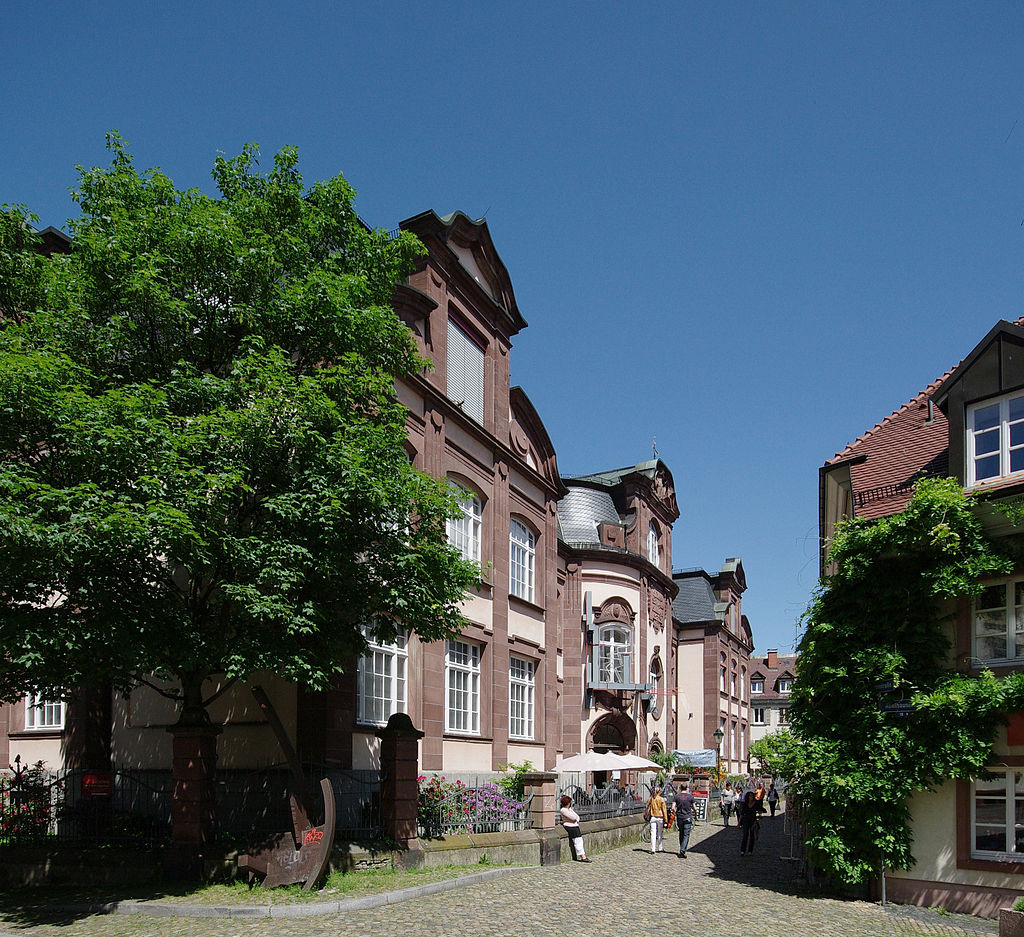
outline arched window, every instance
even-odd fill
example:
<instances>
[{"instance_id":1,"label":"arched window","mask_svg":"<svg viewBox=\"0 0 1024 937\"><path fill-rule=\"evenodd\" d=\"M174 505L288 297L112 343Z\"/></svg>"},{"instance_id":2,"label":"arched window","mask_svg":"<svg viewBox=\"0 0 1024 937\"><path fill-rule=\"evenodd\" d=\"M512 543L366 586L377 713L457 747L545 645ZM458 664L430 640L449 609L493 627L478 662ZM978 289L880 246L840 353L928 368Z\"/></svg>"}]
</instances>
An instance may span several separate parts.
<instances>
[{"instance_id":1,"label":"arched window","mask_svg":"<svg viewBox=\"0 0 1024 937\"><path fill-rule=\"evenodd\" d=\"M659 532L656 525L653 521L649 523L647 545L648 558L651 563L655 565L660 565L660 551Z\"/></svg>"},{"instance_id":2,"label":"arched window","mask_svg":"<svg viewBox=\"0 0 1024 937\"><path fill-rule=\"evenodd\" d=\"M631 629L624 625L615 623L602 626L598 633L597 656L599 683L626 683L630 679L629 662L632 639Z\"/></svg>"},{"instance_id":3,"label":"arched window","mask_svg":"<svg viewBox=\"0 0 1024 937\"><path fill-rule=\"evenodd\" d=\"M449 544L459 551L465 559L479 563L481 558L481 536L482 504L479 498L471 491L461 488L455 492L462 512L460 517L450 518L447 523L447 534Z\"/></svg>"},{"instance_id":4,"label":"arched window","mask_svg":"<svg viewBox=\"0 0 1024 937\"><path fill-rule=\"evenodd\" d=\"M533 603L535 595L535 563L536 551L534 534L523 524L515 518L510 519L510 594Z\"/></svg>"}]
</instances>

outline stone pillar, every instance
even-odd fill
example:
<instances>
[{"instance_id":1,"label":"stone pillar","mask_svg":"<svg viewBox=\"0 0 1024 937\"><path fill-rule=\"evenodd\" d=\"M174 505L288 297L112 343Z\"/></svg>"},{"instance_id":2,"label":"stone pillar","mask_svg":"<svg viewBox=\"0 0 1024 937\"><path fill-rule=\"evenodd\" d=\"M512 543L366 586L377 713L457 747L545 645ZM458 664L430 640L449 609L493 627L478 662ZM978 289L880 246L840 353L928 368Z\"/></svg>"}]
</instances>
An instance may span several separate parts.
<instances>
[{"instance_id":1,"label":"stone pillar","mask_svg":"<svg viewBox=\"0 0 1024 937\"><path fill-rule=\"evenodd\" d=\"M528 797L532 793L531 809L534 821L533 828L540 838L540 865L554 865L560 863L562 833L557 824L557 774L553 772L532 772L524 775L524 796Z\"/></svg>"},{"instance_id":2,"label":"stone pillar","mask_svg":"<svg viewBox=\"0 0 1024 937\"><path fill-rule=\"evenodd\" d=\"M217 756L217 737L221 731L220 727L209 725L179 725L167 729L173 736L172 776L174 785L172 808L172 839L169 871L174 875L192 877L201 874L204 849L212 837L215 812L214 774Z\"/></svg>"},{"instance_id":3,"label":"stone pillar","mask_svg":"<svg viewBox=\"0 0 1024 937\"><path fill-rule=\"evenodd\" d=\"M381 808L384 830L405 852L398 864L404 867L414 867L422 863L422 850L419 845L417 822L418 784L418 746L425 733L416 729L407 713L395 713L389 719L387 725L375 733L381 740L380 766L382 775L381 794Z\"/></svg>"}]
</instances>

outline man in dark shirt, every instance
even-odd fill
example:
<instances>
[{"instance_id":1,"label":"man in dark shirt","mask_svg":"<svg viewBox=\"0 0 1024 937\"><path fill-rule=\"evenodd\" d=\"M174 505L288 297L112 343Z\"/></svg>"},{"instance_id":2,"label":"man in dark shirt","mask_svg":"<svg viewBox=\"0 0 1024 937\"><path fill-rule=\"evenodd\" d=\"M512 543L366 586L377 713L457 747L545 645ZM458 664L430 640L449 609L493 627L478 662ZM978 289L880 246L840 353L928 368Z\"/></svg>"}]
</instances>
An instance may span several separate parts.
<instances>
[{"instance_id":1,"label":"man in dark shirt","mask_svg":"<svg viewBox=\"0 0 1024 937\"><path fill-rule=\"evenodd\" d=\"M687 782L682 782L676 795L674 804L677 828L679 835L679 858L686 858L686 853L695 818L694 809L694 797L689 791Z\"/></svg>"}]
</instances>

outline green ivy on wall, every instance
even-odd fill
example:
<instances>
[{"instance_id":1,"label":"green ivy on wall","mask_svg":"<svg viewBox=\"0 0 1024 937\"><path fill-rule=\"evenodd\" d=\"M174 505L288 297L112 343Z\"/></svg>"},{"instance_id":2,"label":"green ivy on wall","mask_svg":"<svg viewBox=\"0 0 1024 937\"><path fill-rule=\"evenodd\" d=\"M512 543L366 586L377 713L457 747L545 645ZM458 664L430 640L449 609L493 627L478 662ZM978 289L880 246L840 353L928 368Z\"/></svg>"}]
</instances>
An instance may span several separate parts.
<instances>
[{"instance_id":1,"label":"green ivy on wall","mask_svg":"<svg viewBox=\"0 0 1024 937\"><path fill-rule=\"evenodd\" d=\"M911 794L936 788L946 779L982 775L998 728L1009 713L1024 709L1024 674L997 678L988 670L975 677L949 670L951 624L939 614L944 603L981 592L981 577L1009 574L1018 562L1016 539L1008 537L994 543L984 532L974 501L954 479L920 481L905 511L879 520L855 519L839 524L829 555L831 574L824 578L806 614L793 696L793 730L803 744L787 752L782 772L792 778L802 800L810 860L842 882L861 883L877 876L882 868L909 868L914 864L909 806ZM899 700L911 710L904 716L882 708Z\"/></svg>"}]
</instances>

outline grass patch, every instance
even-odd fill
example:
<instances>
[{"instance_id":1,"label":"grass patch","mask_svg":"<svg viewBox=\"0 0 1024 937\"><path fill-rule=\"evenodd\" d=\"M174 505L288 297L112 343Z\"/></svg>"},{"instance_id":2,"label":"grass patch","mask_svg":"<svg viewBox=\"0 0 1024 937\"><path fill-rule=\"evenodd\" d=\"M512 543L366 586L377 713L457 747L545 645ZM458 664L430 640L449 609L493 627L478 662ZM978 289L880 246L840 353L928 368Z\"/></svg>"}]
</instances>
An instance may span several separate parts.
<instances>
[{"instance_id":1,"label":"grass patch","mask_svg":"<svg viewBox=\"0 0 1024 937\"><path fill-rule=\"evenodd\" d=\"M19 886L0 890L0 922L11 923L23 922L26 910L59 905L87 905L129 900L149 900L175 904L218 905L256 905L302 903L367 896L475 874L481 871L481 865L468 866L449 866L406 871L383 869L331 873L319 889L306 892L298 885L270 889L250 888L246 883L237 881L193 887L166 885L138 886L93 886L51 885ZM495 868L492 863L480 863L487 868Z\"/></svg>"}]
</instances>

